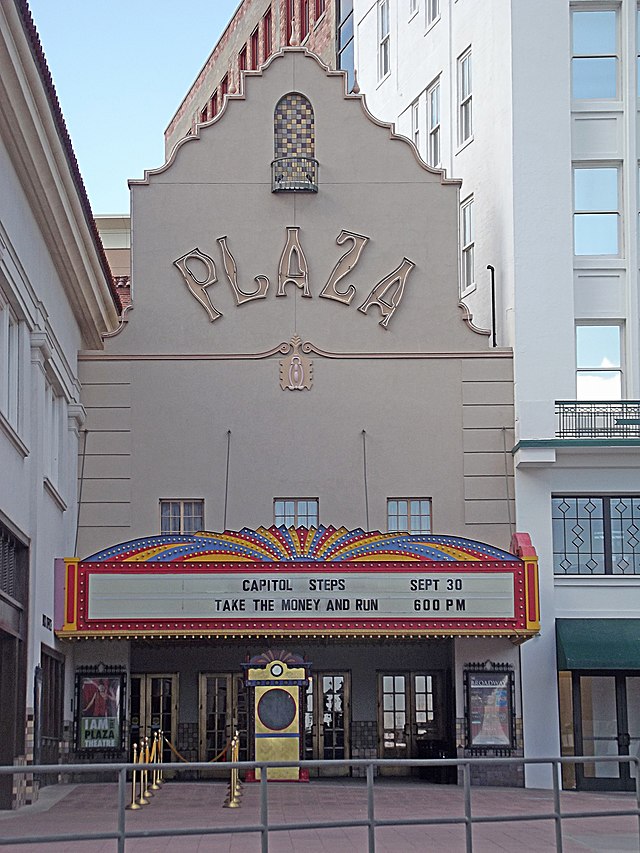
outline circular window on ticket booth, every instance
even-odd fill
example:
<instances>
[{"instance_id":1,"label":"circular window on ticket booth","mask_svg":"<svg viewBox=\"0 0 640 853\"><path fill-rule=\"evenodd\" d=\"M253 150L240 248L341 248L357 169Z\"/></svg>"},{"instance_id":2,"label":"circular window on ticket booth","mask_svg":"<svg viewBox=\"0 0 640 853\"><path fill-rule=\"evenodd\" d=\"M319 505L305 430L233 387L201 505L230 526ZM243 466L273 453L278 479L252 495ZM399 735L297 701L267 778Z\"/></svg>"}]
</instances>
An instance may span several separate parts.
<instances>
[{"instance_id":1,"label":"circular window on ticket booth","mask_svg":"<svg viewBox=\"0 0 640 853\"><path fill-rule=\"evenodd\" d=\"M265 727L276 731L284 729L291 725L295 718L296 714L296 703L292 695L283 689L277 688L265 693L258 702L257 713L261 722Z\"/></svg>"}]
</instances>

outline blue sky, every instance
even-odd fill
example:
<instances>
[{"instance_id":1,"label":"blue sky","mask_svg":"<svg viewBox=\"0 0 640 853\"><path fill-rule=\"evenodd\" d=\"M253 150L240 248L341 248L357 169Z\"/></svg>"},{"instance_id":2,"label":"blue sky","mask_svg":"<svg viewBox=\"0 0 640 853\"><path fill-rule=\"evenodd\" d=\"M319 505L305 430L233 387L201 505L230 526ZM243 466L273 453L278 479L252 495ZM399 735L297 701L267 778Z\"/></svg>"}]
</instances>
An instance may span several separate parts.
<instances>
[{"instance_id":1,"label":"blue sky","mask_svg":"<svg viewBox=\"0 0 640 853\"><path fill-rule=\"evenodd\" d=\"M240 0L183 0L179 3L162 0L28 0L53 78L94 214L129 213L128 179L141 177L145 168L155 168L164 162L163 134L167 125L238 5Z\"/></svg>"}]
</instances>

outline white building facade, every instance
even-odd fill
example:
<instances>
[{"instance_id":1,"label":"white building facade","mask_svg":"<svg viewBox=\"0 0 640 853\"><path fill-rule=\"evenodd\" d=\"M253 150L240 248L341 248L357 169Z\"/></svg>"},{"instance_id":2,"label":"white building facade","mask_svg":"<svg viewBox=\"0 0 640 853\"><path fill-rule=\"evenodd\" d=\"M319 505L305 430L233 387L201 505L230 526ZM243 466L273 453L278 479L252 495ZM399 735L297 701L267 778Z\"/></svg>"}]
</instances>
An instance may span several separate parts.
<instances>
[{"instance_id":1,"label":"white building facade","mask_svg":"<svg viewBox=\"0 0 640 853\"><path fill-rule=\"evenodd\" d=\"M638 10L636 2L487 2L479 4L463 0L354 0L355 62L360 86L373 113L413 140L424 160L462 181L459 218L460 295L481 325L493 330L497 344L514 347L516 430L514 449L517 528L530 532L540 557L542 631L539 637L522 647L524 754L637 754L640 747L640 555L638 551L640 438L638 316ZM626 765L595 763L565 775L566 786L624 789L633 783ZM527 784L546 784L541 771L530 769ZM495 324L491 312L491 267L495 272Z\"/></svg>"},{"instance_id":2,"label":"white building facade","mask_svg":"<svg viewBox=\"0 0 640 853\"><path fill-rule=\"evenodd\" d=\"M53 559L75 547L77 528L77 462L80 431L84 422L77 365L78 349L102 345L101 335L117 326L118 313L110 276L40 44L26 2L3 1L0 5L0 729L0 765L57 759L64 734L64 680L73 678L53 629L54 591ZM0 785L0 809L29 802L37 794L29 777L13 780L5 775Z\"/></svg>"}]
</instances>

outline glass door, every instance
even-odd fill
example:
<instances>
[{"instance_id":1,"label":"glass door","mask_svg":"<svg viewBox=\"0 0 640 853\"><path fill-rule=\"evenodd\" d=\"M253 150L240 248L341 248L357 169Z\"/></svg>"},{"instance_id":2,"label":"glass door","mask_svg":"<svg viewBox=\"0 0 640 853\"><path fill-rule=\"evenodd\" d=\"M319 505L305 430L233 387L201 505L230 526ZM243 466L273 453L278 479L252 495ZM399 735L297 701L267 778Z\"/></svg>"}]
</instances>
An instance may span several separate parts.
<instances>
[{"instance_id":1,"label":"glass door","mask_svg":"<svg viewBox=\"0 0 640 853\"><path fill-rule=\"evenodd\" d=\"M574 673L573 682L574 723L576 735L576 754L595 757L593 762L576 765L576 782L579 790L634 790L635 784L629 763L596 760L605 756L627 755L636 754L640 743L640 716L637 703L640 698L640 678L621 675L597 675Z\"/></svg>"},{"instance_id":2,"label":"glass door","mask_svg":"<svg viewBox=\"0 0 640 853\"><path fill-rule=\"evenodd\" d=\"M450 747L446 735L449 712L445 686L445 673L437 672L380 673L378 677L379 756L386 759L430 758L445 757ZM397 767L381 768L380 772L395 775L410 775L412 768Z\"/></svg>"},{"instance_id":3,"label":"glass door","mask_svg":"<svg viewBox=\"0 0 640 853\"><path fill-rule=\"evenodd\" d=\"M345 671L335 673L315 673L309 679L305 700L304 722L305 726L304 745L304 757L308 760L341 760L349 757L350 741L349 731L350 711L350 675ZM349 767L335 768L310 769L310 775L348 775Z\"/></svg>"},{"instance_id":4,"label":"glass door","mask_svg":"<svg viewBox=\"0 0 640 853\"><path fill-rule=\"evenodd\" d=\"M221 754L236 731L239 731L240 741L239 761L248 760L248 696L243 677L241 673L201 673L200 678L200 761L211 761L213 765L218 763L212 760L221 755L220 761L230 760L228 756ZM221 768L213 767L214 771L224 772Z\"/></svg>"},{"instance_id":5,"label":"glass door","mask_svg":"<svg viewBox=\"0 0 640 853\"><path fill-rule=\"evenodd\" d=\"M153 738L153 732L162 731L165 738L177 747L178 685L178 674L132 674L130 682L130 740L129 747L131 754L134 743L139 745L143 737ZM164 741L162 755L163 762L174 761L174 756L169 746Z\"/></svg>"}]
</instances>

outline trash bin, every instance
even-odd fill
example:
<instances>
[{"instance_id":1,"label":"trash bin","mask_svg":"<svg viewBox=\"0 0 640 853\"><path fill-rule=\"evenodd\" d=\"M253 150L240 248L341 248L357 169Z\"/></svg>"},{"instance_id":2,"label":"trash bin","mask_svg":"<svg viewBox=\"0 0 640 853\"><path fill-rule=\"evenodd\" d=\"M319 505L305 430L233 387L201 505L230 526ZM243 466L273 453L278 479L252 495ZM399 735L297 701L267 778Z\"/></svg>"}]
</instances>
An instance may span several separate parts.
<instances>
[{"instance_id":1,"label":"trash bin","mask_svg":"<svg viewBox=\"0 0 640 853\"><path fill-rule=\"evenodd\" d=\"M453 751L446 741L436 740L419 739L417 742L417 757L421 759L440 759L455 758ZM439 784L448 784L455 780L455 774L456 768L447 766L425 766L419 767L418 777L429 782Z\"/></svg>"}]
</instances>

